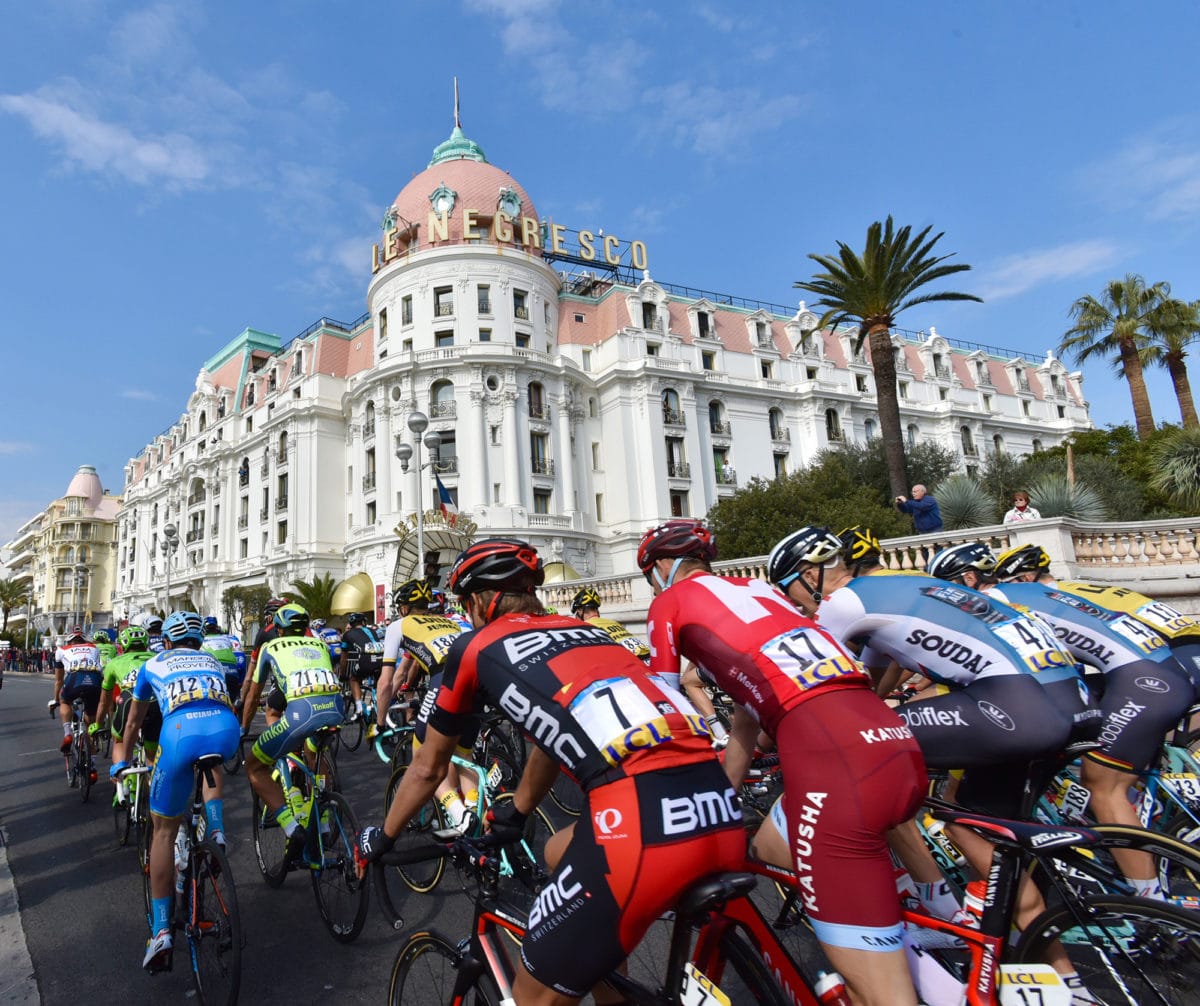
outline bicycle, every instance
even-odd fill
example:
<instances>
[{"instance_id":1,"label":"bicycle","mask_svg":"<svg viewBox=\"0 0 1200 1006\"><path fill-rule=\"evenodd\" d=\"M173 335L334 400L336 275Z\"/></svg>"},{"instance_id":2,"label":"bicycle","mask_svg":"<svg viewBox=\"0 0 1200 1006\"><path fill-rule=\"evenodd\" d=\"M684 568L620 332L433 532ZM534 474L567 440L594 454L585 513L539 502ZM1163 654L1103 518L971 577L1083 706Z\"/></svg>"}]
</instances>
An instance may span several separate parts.
<instances>
[{"instance_id":1,"label":"bicycle","mask_svg":"<svg viewBox=\"0 0 1200 1006\"><path fill-rule=\"evenodd\" d=\"M85 719L85 708L83 698L74 698L71 709L72 715L70 726L71 736L71 744L65 757L67 781L70 788L80 788L83 803L88 801L91 787L97 780L97 772L91 750Z\"/></svg>"},{"instance_id":2,"label":"bicycle","mask_svg":"<svg viewBox=\"0 0 1200 1006\"><path fill-rule=\"evenodd\" d=\"M516 969L510 957L511 945L524 937L525 921L497 901L500 860L490 853L495 844L460 836L452 842L389 852L374 867L378 878L389 865L398 866L438 858L449 859L478 882L471 935L455 943L434 929L414 934L398 949L389 981L388 1002L394 1006L440 1003L496 1005L513 1002L512 984ZM659 964L657 977L643 983L617 971L604 980L629 1003L641 1006L697 1006L701 1003L755 1003L764 1006L781 1006L790 1002L772 977L771 972L735 926L708 944L692 943L696 929L744 899L757 881L750 873L719 873L698 881L686 890L676 907L665 969ZM390 920L394 928L402 928L403 920L397 915ZM810 997L800 1003L816 1006L818 1000ZM501 931L512 939L500 938Z\"/></svg>"},{"instance_id":3,"label":"bicycle","mask_svg":"<svg viewBox=\"0 0 1200 1006\"><path fill-rule=\"evenodd\" d=\"M204 783L214 785L213 771L219 768L223 759L218 753L198 758L194 766L194 782L191 809L180 825L176 840L176 900L172 920L172 933L182 931L187 944L194 985L201 1003L229 1005L238 1002L244 941L232 872L222 846L205 837Z\"/></svg>"},{"instance_id":4,"label":"bicycle","mask_svg":"<svg viewBox=\"0 0 1200 1006\"><path fill-rule=\"evenodd\" d=\"M321 919L334 939L345 944L354 941L361 932L367 916L369 891L367 883L358 879L353 854L359 826L347 799L331 785L332 758L328 748L337 727L317 732L314 749L304 746L313 757L314 771L298 753L290 753L276 760L275 771L296 821L306 830L306 840L300 862L294 866L286 859L286 837L274 815L255 792L252 803L255 856L268 887L280 887L291 869L308 869Z\"/></svg>"},{"instance_id":5,"label":"bicycle","mask_svg":"<svg viewBox=\"0 0 1200 1006\"><path fill-rule=\"evenodd\" d=\"M139 741L126 769L122 771L116 782L115 802L113 806L114 823L118 846L124 847L130 844L131 832L134 838L134 845L142 852L144 835L149 833L149 781L147 777L154 769L147 761L143 744ZM143 868L148 865L148 842L145 849L146 857L142 864Z\"/></svg>"}]
</instances>

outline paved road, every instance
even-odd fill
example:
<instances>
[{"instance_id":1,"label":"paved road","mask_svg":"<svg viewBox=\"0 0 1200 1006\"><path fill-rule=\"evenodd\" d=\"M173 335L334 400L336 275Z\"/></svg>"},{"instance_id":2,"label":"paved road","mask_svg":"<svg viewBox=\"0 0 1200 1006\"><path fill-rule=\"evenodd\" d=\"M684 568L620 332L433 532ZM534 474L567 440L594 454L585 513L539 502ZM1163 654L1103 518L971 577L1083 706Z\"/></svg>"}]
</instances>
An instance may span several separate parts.
<instances>
[{"instance_id":1,"label":"paved road","mask_svg":"<svg viewBox=\"0 0 1200 1006\"><path fill-rule=\"evenodd\" d=\"M0 693L0 823L7 835L7 851L18 894L22 922L43 1005L122 999L129 1004L194 1001L189 973L177 958L176 971L151 978L139 969L147 931L135 851L115 846L106 763L86 805L67 784L57 747L62 730L45 712L53 679L8 674ZM279 891L264 885L253 855L249 790L243 774L226 781L226 824L243 923L248 939L240 1000L244 1003L274 1001L294 1006L383 1002L393 956L403 936L387 929L373 901L365 931L352 946L337 945L322 925L308 877L292 873ZM342 784L361 822L378 821L387 768L365 746L341 756ZM438 925L449 933L467 933L469 902L460 894L410 896L403 908L410 926ZM0 975L0 1002L9 1002L2 990L19 975Z\"/></svg>"}]
</instances>

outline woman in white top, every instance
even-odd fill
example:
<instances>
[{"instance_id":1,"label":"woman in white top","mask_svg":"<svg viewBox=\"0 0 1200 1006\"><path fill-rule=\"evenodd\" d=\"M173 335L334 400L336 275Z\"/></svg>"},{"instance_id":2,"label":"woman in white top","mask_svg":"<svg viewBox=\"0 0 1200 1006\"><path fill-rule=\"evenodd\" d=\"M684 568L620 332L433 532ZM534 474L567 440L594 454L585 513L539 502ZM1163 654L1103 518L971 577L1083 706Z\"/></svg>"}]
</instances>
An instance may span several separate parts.
<instances>
[{"instance_id":1,"label":"woman in white top","mask_svg":"<svg viewBox=\"0 0 1200 1006\"><path fill-rule=\"evenodd\" d=\"M1008 524L1041 519L1041 513L1030 505L1030 498L1028 493L1024 491L1016 491L1014 495L1014 506L1004 515L1003 523Z\"/></svg>"}]
</instances>

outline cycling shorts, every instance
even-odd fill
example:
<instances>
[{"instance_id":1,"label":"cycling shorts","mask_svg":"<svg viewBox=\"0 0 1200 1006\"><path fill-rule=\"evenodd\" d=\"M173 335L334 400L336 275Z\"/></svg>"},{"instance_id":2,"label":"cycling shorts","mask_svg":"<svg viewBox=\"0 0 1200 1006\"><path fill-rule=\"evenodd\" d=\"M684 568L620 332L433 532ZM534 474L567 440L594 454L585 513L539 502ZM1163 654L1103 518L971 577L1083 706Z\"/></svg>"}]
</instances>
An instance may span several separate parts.
<instances>
[{"instance_id":1,"label":"cycling shorts","mask_svg":"<svg viewBox=\"0 0 1200 1006\"><path fill-rule=\"evenodd\" d=\"M714 760L622 778L586 792L583 810L560 863L534 902L521 952L525 966L535 979L567 996L581 997L620 964L658 917L673 906L685 889L704 875L741 868L745 861L746 838L738 799L718 763Z\"/></svg>"},{"instance_id":2,"label":"cycling shorts","mask_svg":"<svg viewBox=\"0 0 1200 1006\"><path fill-rule=\"evenodd\" d=\"M1170 640L1169 645L1173 657L1188 674L1199 696L1200 694L1200 642L1193 636Z\"/></svg>"},{"instance_id":3,"label":"cycling shorts","mask_svg":"<svg viewBox=\"0 0 1200 1006\"><path fill-rule=\"evenodd\" d=\"M164 719L159 741L160 749L151 780L149 807L152 813L165 818L181 817L187 809L192 794L194 762L202 756L218 754L227 759L238 749L240 738L240 725L235 714L226 706L205 701L184 705Z\"/></svg>"},{"instance_id":4,"label":"cycling shorts","mask_svg":"<svg viewBox=\"0 0 1200 1006\"><path fill-rule=\"evenodd\" d=\"M1158 662L1142 660L1113 669L1105 674L1101 704L1103 722L1097 739L1101 745L1100 749L1088 753L1087 757L1101 764L1127 772L1140 771L1150 764L1168 732L1180 719L1193 702L1195 689L1186 671L1176 661Z\"/></svg>"},{"instance_id":5,"label":"cycling shorts","mask_svg":"<svg viewBox=\"0 0 1200 1006\"><path fill-rule=\"evenodd\" d=\"M288 753L297 751L306 739L324 728L340 725L343 718L343 701L339 692L293 699L287 702L286 710L282 718L261 733L252 750L255 757L265 765L270 765Z\"/></svg>"},{"instance_id":6,"label":"cycling shorts","mask_svg":"<svg viewBox=\"0 0 1200 1006\"><path fill-rule=\"evenodd\" d=\"M60 702L71 705L76 698L82 699L86 713L90 717L94 717L98 707L102 691L98 674L81 673L83 674L68 674L65 678L60 697Z\"/></svg>"},{"instance_id":7,"label":"cycling shorts","mask_svg":"<svg viewBox=\"0 0 1200 1006\"><path fill-rule=\"evenodd\" d=\"M141 735L145 745L157 745L160 737L163 720L160 708L156 700L151 700L142 722ZM111 732L114 739L119 741L123 738L132 698L130 692L124 692L118 700L113 712L111 722Z\"/></svg>"},{"instance_id":8,"label":"cycling shorts","mask_svg":"<svg viewBox=\"0 0 1200 1006\"><path fill-rule=\"evenodd\" d=\"M928 779L920 749L901 719L866 686L817 694L784 714L775 733L784 785L783 811L788 824L784 833L791 851L798 892L818 939L829 945L872 951L892 951L902 948L900 909L895 886L895 874L885 832L912 818L923 799Z\"/></svg>"},{"instance_id":9,"label":"cycling shorts","mask_svg":"<svg viewBox=\"0 0 1200 1006\"><path fill-rule=\"evenodd\" d=\"M434 708L443 677L443 672L431 676L428 689L421 703L420 709L414 725L414 752L425 740L427 724L426 718ZM473 715L463 721L463 731L458 738L456 754L469 761L481 728L481 719Z\"/></svg>"},{"instance_id":10,"label":"cycling shorts","mask_svg":"<svg viewBox=\"0 0 1200 1006\"><path fill-rule=\"evenodd\" d=\"M378 659L364 659L360 657L347 659L347 673L361 684L368 679L377 679L381 669Z\"/></svg>"}]
</instances>

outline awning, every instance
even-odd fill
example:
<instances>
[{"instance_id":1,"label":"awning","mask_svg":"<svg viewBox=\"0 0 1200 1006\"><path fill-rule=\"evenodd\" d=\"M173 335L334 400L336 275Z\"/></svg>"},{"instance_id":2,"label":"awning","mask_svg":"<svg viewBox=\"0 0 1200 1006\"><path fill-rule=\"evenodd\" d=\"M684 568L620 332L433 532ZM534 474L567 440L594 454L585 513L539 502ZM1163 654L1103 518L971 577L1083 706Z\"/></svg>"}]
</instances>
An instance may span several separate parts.
<instances>
[{"instance_id":1,"label":"awning","mask_svg":"<svg viewBox=\"0 0 1200 1006\"><path fill-rule=\"evenodd\" d=\"M427 557L431 552L437 552L437 563L440 570L438 580L444 586L441 582L460 552L472 543L475 525L466 521L456 525L444 522L439 512L433 520L435 512L426 513L422 546ZM422 578L425 573L425 564L421 561L415 527L403 525L397 528L400 540L393 576L393 587L409 579Z\"/></svg>"},{"instance_id":2,"label":"awning","mask_svg":"<svg viewBox=\"0 0 1200 1006\"><path fill-rule=\"evenodd\" d=\"M580 580L582 575L568 563L561 561L552 561L544 565L545 577L546 584Z\"/></svg>"},{"instance_id":3,"label":"awning","mask_svg":"<svg viewBox=\"0 0 1200 1006\"><path fill-rule=\"evenodd\" d=\"M340 583L334 590L330 612L335 615L343 615L355 612L373 612L375 608L374 583L370 575L364 572L358 572Z\"/></svg>"}]
</instances>

